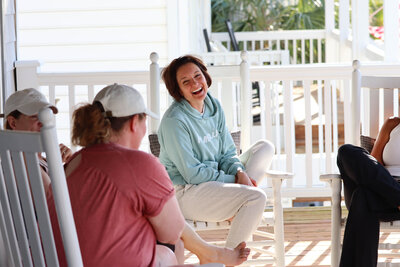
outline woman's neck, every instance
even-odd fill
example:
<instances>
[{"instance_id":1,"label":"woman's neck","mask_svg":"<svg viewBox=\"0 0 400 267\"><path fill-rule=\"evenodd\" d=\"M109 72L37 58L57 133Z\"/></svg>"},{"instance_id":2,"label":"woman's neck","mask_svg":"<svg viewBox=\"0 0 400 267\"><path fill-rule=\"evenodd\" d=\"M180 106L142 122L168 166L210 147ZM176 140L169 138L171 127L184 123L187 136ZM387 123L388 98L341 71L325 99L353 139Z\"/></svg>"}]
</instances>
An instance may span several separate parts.
<instances>
[{"instance_id":1,"label":"woman's neck","mask_svg":"<svg viewBox=\"0 0 400 267\"><path fill-rule=\"evenodd\" d=\"M113 133L112 133L109 141L111 142L127 148L134 149L139 149L140 143L141 142L137 142L136 138L133 137L132 134L123 130L117 134Z\"/></svg>"}]
</instances>

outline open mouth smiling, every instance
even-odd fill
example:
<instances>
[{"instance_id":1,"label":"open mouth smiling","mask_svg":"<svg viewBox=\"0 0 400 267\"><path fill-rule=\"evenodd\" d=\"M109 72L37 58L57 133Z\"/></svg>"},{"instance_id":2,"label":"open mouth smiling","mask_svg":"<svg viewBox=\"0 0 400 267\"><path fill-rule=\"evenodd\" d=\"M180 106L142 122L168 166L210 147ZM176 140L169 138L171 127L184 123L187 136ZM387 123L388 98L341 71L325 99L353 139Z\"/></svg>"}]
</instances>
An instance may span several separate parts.
<instances>
[{"instance_id":1,"label":"open mouth smiling","mask_svg":"<svg viewBox=\"0 0 400 267\"><path fill-rule=\"evenodd\" d=\"M192 94L196 95L203 91L203 88L200 88L192 92Z\"/></svg>"}]
</instances>

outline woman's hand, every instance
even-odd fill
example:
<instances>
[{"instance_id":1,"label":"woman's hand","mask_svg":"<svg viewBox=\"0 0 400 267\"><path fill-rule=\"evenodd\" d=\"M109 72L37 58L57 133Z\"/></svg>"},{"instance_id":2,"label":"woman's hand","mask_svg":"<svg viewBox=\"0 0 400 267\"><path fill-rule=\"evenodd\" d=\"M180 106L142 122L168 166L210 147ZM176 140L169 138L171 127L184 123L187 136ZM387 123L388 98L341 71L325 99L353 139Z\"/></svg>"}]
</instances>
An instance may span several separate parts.
<instances>
[{"instance_id":1,"label":"woman's hand","mask_svg":"<svg viewBox=\"0 0 400 267\"><path fill-rule=\"evenodd\" d=\"M241 170L239 170L236 175L236 183L250 186L254 186L254 185L251 179L246 173Z\"/></svg>"},{"instance_id":2,"label":"woman's hand","mask_svg":"<svg viewBox=\"0 0 400 267\"><path fill-rule=\"evenodd\" d=\"M72 155L72 151L68 147L61 143L59 146L60 147L60 151L62 159L63 164L64 163L67 162Z\"/></svg>"},{"instance_id":3,"label":"woman's hand","mask_svg":"<svg viewBox=\"0 0 400 267\"><path fill-rule=\"evenodd\" d=\"M253 186L257 187L257 183L256 180L253 179L249 177L249 178L251 181L253 185Z\"/></svg>"}]
</instances>

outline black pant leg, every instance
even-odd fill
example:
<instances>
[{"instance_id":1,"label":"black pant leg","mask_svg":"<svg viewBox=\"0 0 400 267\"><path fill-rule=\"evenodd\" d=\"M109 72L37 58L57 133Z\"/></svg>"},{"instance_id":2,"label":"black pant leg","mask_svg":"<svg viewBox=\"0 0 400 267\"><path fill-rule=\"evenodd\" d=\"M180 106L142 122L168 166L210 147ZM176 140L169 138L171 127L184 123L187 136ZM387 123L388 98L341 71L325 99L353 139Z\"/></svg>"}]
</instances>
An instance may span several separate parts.
<instances>
[{"instance_id":1,"label":"black pant leg","mask_svg":"<svg viewBox=\"0 0 400 267\"><path fill-rule=\"evenodd\" d=\"M343 180L346 204L349 211L348 219L346 224L340 267L353 266L376 266L377 262L377 253L379 238L379 224L380 220L389 220L400 219L400 213L397 208L400 203L400 186L391 176L386 169L369 154L365 149L351 145L345 145L339 148L337 162Z\"/></svg>"},{"instance_id":2,"label":"black pant leg","mask_svg":"<svg viewBox=\"0 0 400 267\"><path fill-rule=\"evenodd\" d=\"M381 210L397 208L400 204L400 187L399 183L395 181L387 170L373 157L364 149L359 147L347 144L340 147L338 153L337 162L344 184L345 198L347 207L349 207L354 190L360 186L362 186L374 192L382 198L372 204L374 210Z\"/></svg>"},{"instance_id":3,"label":"black pant leg","mask_svg":"<svg viewBox=\"0 0 400 267\"><path fill-rule=\"evenodd\" d=\"M370 211L370 210L366 204L371 198L371 194L365 189L359 188L354 191L346 224L340 263L340 267L374 267L377 263L377 253L379 237L379 219L375 213Z\"/></svg>"}]
</instances>

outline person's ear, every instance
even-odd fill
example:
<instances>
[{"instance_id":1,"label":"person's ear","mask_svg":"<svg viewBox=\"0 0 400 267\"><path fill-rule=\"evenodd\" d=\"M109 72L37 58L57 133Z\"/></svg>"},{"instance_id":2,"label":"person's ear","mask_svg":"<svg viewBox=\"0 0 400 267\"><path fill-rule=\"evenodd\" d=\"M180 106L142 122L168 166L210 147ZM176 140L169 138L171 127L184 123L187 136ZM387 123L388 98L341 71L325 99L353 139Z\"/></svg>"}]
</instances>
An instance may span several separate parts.
<instances>
[{"instance_id":1,"label":"person's ear","mask_svg":"<svg viewBox=\"0 0 400 267\"><path fill-rule=\"evenodd\" d=\"M134 115L130 120L129 122L130 130L134 133L136 132L138 123L138 117L139 117L138 115Z\"/></svg>"},{"instance_id":2,"label":"person's ear","mask_svg":"<svg viewBox=\"0 0 400 267\"><path fill-rule=\"evenodd\" d=\"M12 116L8 116L7 119L7 121L12 130L15 130L16 128L16 123L17 119L16 118Z\"/></svg>"}]
</instances>

